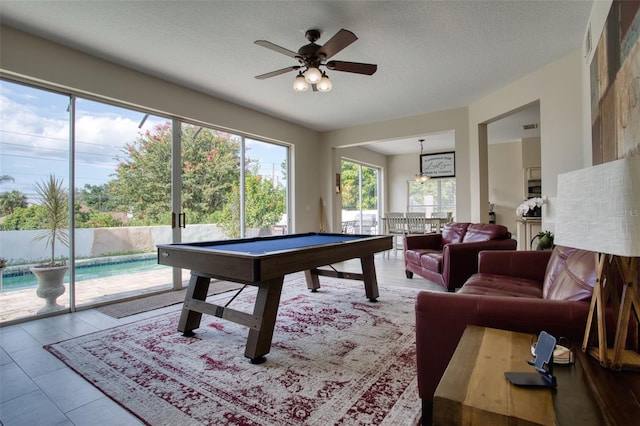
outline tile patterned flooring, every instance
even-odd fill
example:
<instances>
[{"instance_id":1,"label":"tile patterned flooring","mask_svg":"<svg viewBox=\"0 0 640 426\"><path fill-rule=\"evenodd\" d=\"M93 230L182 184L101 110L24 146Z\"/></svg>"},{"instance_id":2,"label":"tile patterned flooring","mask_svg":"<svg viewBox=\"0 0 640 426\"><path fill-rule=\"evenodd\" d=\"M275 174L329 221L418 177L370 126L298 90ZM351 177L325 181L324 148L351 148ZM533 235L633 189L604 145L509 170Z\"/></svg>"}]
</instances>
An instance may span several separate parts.
<instances>
[{"instance_id":1,"label":"tile patterned flooring","mask_svg":"<svg viewBox=\"0 0 640 426\"><path fill-rule=\"evenodd\" d=\"M92 309L21 323L0 328L0 424L4 426L43 425L138 425L143 424L128 412L91 385L44 349L43 345L90 333L167 312L178 311L182 306L174 305L168 307L119 319L113 318ZM419 277L405 279L403 262L401 254L387 258L380 253L375 259L378 281L382 285L395 285L442 292L442 288ZM359 271L359 262L349 261L339 265L339 269ZM286 278L294 278L294 273ZM223 294L214 297L227 297Z\"/></svg>"}]
</instances>

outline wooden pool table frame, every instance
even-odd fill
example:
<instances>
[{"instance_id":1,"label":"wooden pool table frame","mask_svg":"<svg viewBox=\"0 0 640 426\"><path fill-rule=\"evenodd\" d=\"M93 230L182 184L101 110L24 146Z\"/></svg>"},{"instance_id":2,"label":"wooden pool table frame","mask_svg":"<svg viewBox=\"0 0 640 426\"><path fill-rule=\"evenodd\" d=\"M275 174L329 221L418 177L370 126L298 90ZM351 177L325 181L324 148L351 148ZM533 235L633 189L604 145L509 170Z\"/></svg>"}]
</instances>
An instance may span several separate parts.
<instances>
[{"instance_id":1,"label":"wooden pool table frame","mask_svg":"<svg viewBox=\"0 0 640 426\"><path fill-rule=\"evenodd\" d=\"M191 270L191 276L177 330L188 336L194 336L193 330L199 328L202 314L209 314L248 327L249 331L245 353L252 363L262 363L270 349L285 275L304 270L308 288L315 292L320 286L318 275L341 278L363 280L366 297L374 303L379 296L374 261L375 253L392 249L392 236L379 236L363 235L359 238L341 242L256 254L237 251L215 250L212 246L272 239L319 235L337 235L308 233L246 239L158 245L158 263ZM251 314L205 301L211 278L235 282L258 287L254 310ZM317 268L323 266L360 257L362 274Z\"/></svg>"}]
</instances>

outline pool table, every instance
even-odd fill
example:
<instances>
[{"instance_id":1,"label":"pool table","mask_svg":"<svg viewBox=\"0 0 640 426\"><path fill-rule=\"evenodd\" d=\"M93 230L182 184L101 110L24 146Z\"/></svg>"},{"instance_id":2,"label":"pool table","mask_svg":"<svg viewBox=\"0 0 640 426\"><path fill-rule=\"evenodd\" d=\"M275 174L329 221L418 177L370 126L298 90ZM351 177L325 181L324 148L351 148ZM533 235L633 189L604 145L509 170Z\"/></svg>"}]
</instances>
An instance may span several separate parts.
<instances>
[{"instance_id":1,"label":"pool table","mask_svg":"<svg viewBox=\"0 0 640 426\"><path fill-rule=\"evenodd\" d=\"M392 236L319 233L305 233L241 239L158 245L158 263L191 270L191 277L178 327L185 336L192 336L200 324L202 314L210 314L249 327L249 332L245 353L252 363L262 363L270 349L284 277L288 274L305 270L308 289L315 291L320 287L319 276L326 276L362 280L364 284L366 297L374 303L379 296L374 262L375 253L392 249ZM205 301L211 278L235 282L258 287L253 315ZM362 274L317 268L354 258L360 258Z\"/></svg>"}]
</instances>

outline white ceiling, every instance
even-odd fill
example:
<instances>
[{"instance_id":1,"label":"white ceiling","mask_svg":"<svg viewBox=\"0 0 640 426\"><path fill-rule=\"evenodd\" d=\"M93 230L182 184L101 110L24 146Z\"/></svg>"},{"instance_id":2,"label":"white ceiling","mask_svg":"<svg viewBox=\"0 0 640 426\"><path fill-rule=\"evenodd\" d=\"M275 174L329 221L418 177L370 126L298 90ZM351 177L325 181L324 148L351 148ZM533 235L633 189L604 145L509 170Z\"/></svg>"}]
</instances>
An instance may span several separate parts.
<instances>
[{"instance_id":1,"label":"white ceiling","mask_svg":"<svg viewBox=\"0 0 640 426\"><path fill-rule=\"evenodd\" d=\"M213 1L100 1L22 1L0 0L0 22L88 53L229 101L320 131L337 129L465 106L581 47L593 0L427 1L268 1L217 0ZM353 31L359 39L331 59L378 64L378 70L372 77L328 70L334 89L328 93L313 92L295 93L291 88L295 72L259 81L254 76L296 64L294 59L253 44L260 38L294 51L306 43L305 32L313 27L323 32L318 44L322 44L342 28ZM368 147L386 154L418 152L418 138L425 137L425 152L453 148L452 134L418 136L412 140L377 141ZM498 141L522 138L522 125L538 119L536 107L509 123L490 125L490 131Z\"/></svg>"}]
</instances>

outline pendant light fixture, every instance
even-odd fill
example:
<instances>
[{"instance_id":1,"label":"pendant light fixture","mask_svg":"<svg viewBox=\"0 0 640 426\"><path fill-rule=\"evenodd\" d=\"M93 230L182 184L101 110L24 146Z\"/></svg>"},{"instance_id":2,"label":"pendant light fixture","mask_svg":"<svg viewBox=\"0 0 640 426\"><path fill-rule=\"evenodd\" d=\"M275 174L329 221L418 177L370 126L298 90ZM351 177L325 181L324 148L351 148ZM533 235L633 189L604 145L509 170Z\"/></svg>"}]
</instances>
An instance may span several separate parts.
<instances>
[{"instance_id":1,"label":"pendant light fixture","mask_svg":"<svg viewBox=\"0 0 640 426\"><path fill-rule=\"evenodd\" d=\"M419 139L420 147L420 164L419 171L415 176L415 181L422 184L426 182L431 178L427 175L427 173L422 171L422 166L421 168L422 161L423 149L423 145L424 139Z\"/></svg>"}]
</instances>

